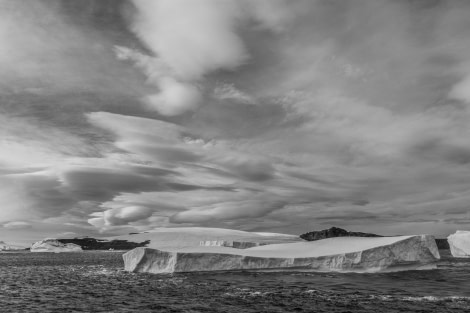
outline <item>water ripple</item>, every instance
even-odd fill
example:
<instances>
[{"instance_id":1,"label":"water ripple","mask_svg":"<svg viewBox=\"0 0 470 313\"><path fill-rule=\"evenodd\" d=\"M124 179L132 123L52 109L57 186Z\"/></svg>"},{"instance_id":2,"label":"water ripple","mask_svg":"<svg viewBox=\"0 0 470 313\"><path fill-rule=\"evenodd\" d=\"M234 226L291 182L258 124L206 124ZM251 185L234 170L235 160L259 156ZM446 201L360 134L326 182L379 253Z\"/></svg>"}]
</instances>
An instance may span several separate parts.
<instances>
[{"instance_id":1,"label":"water ripple","mask_svg":"<svg viewBox=\"0 0 470 313\"><path fill-rule=\"evenodd\" d=\"M426 312L470 312L470 260L444 258L436 270L377 274L303 273L205 273L162 275L128 273L124 271L120 252L87 252L66 254L28 253L0 253L0 307L2 312L226 312Z\"/></svg>"}]
</instances>

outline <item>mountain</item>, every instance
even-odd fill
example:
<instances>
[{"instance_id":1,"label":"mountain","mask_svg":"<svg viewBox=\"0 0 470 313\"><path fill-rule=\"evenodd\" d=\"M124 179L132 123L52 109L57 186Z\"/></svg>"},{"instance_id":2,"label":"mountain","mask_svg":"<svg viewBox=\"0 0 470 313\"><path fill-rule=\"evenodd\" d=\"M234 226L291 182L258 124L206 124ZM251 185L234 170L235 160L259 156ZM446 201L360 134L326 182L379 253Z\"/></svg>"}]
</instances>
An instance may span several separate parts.
<instances>
[{"instance_id":1,"label":"mountain","mask_svg":"<svg viewBox=\"0 0 470 313\"><path fill-rule=\"evenodd\" d=\"M136 242L132 242L125 240L111 240L111 241L86 237L85 238L63 239L58 239L58 241L64 244L75 244L80 246L84 250L129 250L133 249L137 247L143 247L147 245L150 241Z\"/></svg>"},{"instance_id":2,"label":"mountain","mask_svg":"<svg viewBox=\"0 0 470 313\"><path fill-rule=\"evenodd\" d=\"M341 237L384 237L379 235L369 233L357 232L350 232L344 229L336 227L331 227L331 228L319 231L313 231L300 235L300 239L301 238L308 241L314 241L328 238Z\"/></svg>"}]
</instances>

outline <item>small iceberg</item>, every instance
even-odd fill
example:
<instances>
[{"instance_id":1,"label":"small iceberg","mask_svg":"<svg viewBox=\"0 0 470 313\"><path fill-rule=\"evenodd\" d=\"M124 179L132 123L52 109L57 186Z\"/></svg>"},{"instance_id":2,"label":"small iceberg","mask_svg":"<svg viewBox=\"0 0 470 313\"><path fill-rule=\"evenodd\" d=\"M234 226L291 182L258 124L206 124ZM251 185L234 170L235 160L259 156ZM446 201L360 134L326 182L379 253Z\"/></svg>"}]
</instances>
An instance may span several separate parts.
<instances>
[{"instance_id":1,"label":"small iceberg","mask_svg":"<svg viewBox=\"0 0 470 313\"><path fill-rule=\"evenodd\" d=\"M32 245L30 251L33 252L53 252L57 253L64 252L83 252L82 248L78 245L72 243L68 243L66 244L62 243L56 239L51 238L47 238L45 239L37 242Z\"/></svg>"},{"instance_id":2,"label":"small iceberg","mask_svg":"<svg viewBox=\"0 0 470 313\"><path fill-rule=\"evenodd\" d=\"M458 230L455 234L452 234L447 237L450 249L452 256L457 257L470 257L470 231L462 231Z\"/></svg>"},{"instance_id":3,"label":"small iceberg","mask_svg":"<svg viewBox=\"0 0 470 313\"><path fill-rule=\"evenodd\" d=\"M18 251L25 250L25 247L15 245L11 245L4 242L5 241L0 241L0 251Z\"/></svg>"}]
</instances>

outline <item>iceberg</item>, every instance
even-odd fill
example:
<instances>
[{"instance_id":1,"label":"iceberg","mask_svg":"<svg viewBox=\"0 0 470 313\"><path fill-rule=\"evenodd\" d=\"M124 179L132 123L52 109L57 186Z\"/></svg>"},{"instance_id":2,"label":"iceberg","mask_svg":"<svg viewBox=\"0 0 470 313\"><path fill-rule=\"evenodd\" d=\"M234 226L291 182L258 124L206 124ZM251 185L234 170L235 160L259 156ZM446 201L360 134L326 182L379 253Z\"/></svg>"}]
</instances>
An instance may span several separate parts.
<instances>
[{"instance_id":1,"label":"iceberg","mask_svg":"<svg viewBox=\"0 0 470 313\"><path fill-rule=\"evenodd\" d=\"M126 271L135 272L143 272L159 274L164 273L218 271L238 271L242 270L275 271L283 270L292 271L329 271L352 272L371 272L428 269L436 268L436 263L440 256L433 236L427 235L417 235L415 236L381 237L340 237L308 242L296 242L262 245L244 249L237 249L221 246L206 246L178 247L163 249L140 247L127 252L123 256Z\"/></svg>"},{"instance_id":2,"label":"iceberg","mask_svg":"<svg viewBox=\"0 0 470 313\"><path fill-rule=\"evenodd\" d=\"M450 249L452 256L457 257L470 257L470 231L456 231L456 233L452 234L447 237Z\"/></svg>"},{"instance_id":3,"label":"iceberg","mask_svg":"<svg viewBox=\"0 0 470 313\"><path fill-rule=\"evenodd\" d=\"M25 250L25 247L13 245L8 244L3 241L0 241L0 251L16 251Z\"/></svg>"},{"instance_id":4,"label":"iceberg","mask_svg":"<svg viewBox=\"0 0 470 313\"><path fill-rule=\"evenodd\" d=\"M296 235L275 233L259 233L219 228L197 227L180 227L178 228L157 228L148 232L102 238L108 240L126 240L132 242L149 242L145 247L167 250L165 249L184 248L206 246L214 246L229 247L243 249L256 246L272 244L299 242L305 242Z\"/></svg>"},{"instance_id":5,"label":"iceberg","mask_svg":"<svg viewBox=\"0 0 470 313\"><path fill-rule=\"evenodd\" d=\"M53 252L57 253L64 252L83 252L82 248L78 245L71 243L69 243L65 244L58 241L57 239L48 238L37 242L32 245L30 251L33 252Z\"/></svg>"}]
</instances>

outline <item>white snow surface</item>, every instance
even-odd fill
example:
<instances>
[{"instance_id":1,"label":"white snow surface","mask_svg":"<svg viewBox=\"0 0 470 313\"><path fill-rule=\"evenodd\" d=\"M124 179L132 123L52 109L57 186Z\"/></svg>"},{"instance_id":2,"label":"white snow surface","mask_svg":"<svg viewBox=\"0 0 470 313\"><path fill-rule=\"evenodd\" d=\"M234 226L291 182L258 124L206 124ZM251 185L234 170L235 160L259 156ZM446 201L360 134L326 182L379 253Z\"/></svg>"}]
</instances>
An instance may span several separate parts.
<instances>
[{"instance_id":1,"label":"white snow surface","mask_svg":"<svg viewBox=\"0 0 470 313\"><path fill-rule=\"evenodd\" d=\"M305 258L350 253L388 245L413 237L414 236L400 236L396 237L339 237L320 240L277 244L272 244L243 249L233 249L229 247L215 246L184 247L168 249L167 251L199 253L216 253L233 254L246 256L270 258Z\"/></svg>"},{"instance_id":2,"label":"white snow surface","mask_svg":"<svg viewBox=\"0 0 470 313\"><path fill-rule=\"evenodd\" d=\"M4 242L5 241L0 241L0 251L12 251L23 250L26 248L24 247L15 245L11 245Z\"/></svg>"},{"instance_id":3,"label":"white snow surface","mask_svg":"<svg viewBox=\"0 0 470 313\"><path fill-rule=\"evenodd\" d=\"M202 242L216 241L235 242L250 242L267 244L280 243L305 242L304 240L295 235L274 233L261 233L249 232L229 229L198 227L182 227L178 228L157 228L148 232L129 235L125 235L103 238L107 240L127 240L133 242L141 242L151 240L147 247L158 249L175 249L195 247L199 247Z\"/></svg>"},{"instance_id":4,"label":"white snow surface","mask_svg":"<svg viewBox=\"0 0 470 313\"><path fill-rule=\"evenodd\" d=\"M464 257L469 258L470 256L470 231L465 231L459 230L454 234L452 234L447 237L451 252L451 254L455 257Z\"/></svg>"},{"instance_id":5,"label":"white snow surface","mask_svg":"<svg viewBox=\"0 0 470 313\"><path fill-rule=\"evenodd\" d=\"M83 252L82 248L78 245L71 243L64 244L60 242L56 239L51 238L47 238L45 239L37 242L33 244L32 245L30 251L33 252L52 252L56 253L65 252Z\"/></svg>"}]
</instances>

